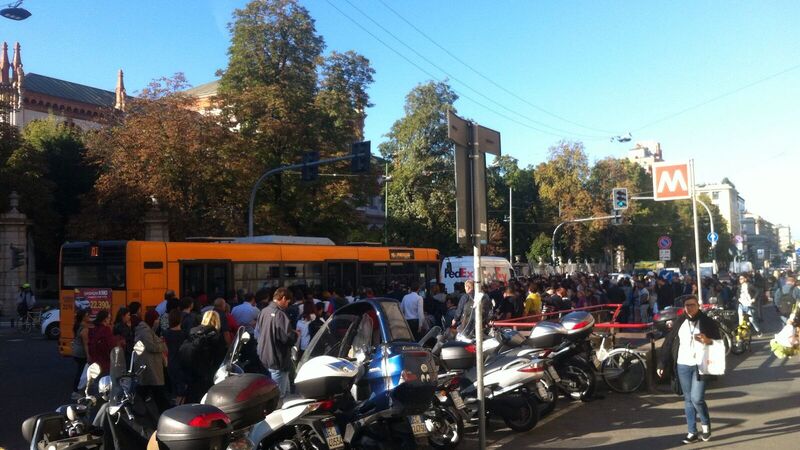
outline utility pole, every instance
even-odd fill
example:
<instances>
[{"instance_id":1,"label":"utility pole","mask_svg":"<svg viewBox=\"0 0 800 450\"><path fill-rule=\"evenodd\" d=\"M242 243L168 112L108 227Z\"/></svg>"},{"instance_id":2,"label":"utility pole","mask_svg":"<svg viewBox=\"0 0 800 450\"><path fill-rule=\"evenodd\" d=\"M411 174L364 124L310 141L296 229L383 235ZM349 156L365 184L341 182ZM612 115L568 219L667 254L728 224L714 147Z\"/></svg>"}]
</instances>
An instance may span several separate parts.
<instances>
[{"instance_id":1,"label":"utility pole","mask_svg":"<svg viewBox=\"0 0 800 450\"><path fill-rule=\"evenodd\" d=\"M509 261L513 266L514 262L513 243L513 188L509 185Z\"/></svg>"},{"instance_id":2,"label":"utility pole","mask_svg":"<svg viewBox=\"0 0 800 450\"><path fill-rule=\"evenodd\" d=\"M487 300L481 290L482 274L480 262L481 252L481 245L486 244L488 240L488 227L486 205L486 153L500 156L500 133L465 120L448 110L448 136L455 144L456 212L456 237L459 244L472 244L474 259L474 291L473 312L475 319L477 398L479 411L479 448L486 449L485 399L483 373L483 302Z\"/></svg>"}]
</instances>

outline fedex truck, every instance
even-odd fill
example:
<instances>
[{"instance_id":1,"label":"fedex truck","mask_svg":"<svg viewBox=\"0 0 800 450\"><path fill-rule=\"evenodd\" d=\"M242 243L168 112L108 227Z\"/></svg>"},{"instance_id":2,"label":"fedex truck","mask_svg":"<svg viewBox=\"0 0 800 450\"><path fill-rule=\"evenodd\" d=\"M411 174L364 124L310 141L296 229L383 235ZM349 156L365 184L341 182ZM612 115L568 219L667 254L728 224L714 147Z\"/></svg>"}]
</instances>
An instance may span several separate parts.
<instances>
[{"instance_id":1,"label":"fedex truck","mask_svg":"<svg viewBox=\"0 0 800 450\"><path fill-rule=\"evenodd\" d=\"M448 293L452 293L457 282L464 282L470 279L474 279L474 256L451 256L445 257L441 265L440 279L445 285ZM481 256L482 282L487 283L495 280L507 284L515 275L514 270L508 260L501 257Z\"/></svg>"}]
</instances>

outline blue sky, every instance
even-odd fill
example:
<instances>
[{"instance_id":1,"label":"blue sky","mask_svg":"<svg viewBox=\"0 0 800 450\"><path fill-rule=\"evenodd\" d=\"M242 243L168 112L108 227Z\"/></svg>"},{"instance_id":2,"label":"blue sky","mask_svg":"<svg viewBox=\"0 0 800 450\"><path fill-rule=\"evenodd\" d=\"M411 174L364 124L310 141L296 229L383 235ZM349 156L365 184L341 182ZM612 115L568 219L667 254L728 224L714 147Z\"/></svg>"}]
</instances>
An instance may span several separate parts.
<instances>
[{"instance_id":1,"label":"blue sky","mask_svg":"<svg viewBox=\"0 0 800 450\"><path fill-rule=\"evenodd\" d=\"M800 165L796 146L800 99L800 1L685 1L681 2L627 1L533 1L307 0L302 2L310 11L329 50L355 50L370 59L377 73L370 94L375 106L368 111L365 135L376 144L403 113L404 96L418 83L447 77L461 98L456 105L460 114L501 132L504 152L518 158L523 165L537 164L546 158L547 148L562 138L583 141L591 159L626 155L630 144L610 143L609 136L631 132L634 140L660 140L667 161L696 160L697 182L716 182L727 176L736 184L749 209L773 222L791 224L796 236L800 235L800 210L794 199L796 171ZM0 18L0 40L22 43L24 70L112 90L119 67L125 70L128 93L141 89L149 80L181 71L194 86L213 80L215 71L226 66L229 38L226 25L233 9L246 3L242 0L190 0L174 1L26 0L24 5L34 16L19 23ZM356 20L367 32L344 15Z\"/></svg>"}]
</instances>

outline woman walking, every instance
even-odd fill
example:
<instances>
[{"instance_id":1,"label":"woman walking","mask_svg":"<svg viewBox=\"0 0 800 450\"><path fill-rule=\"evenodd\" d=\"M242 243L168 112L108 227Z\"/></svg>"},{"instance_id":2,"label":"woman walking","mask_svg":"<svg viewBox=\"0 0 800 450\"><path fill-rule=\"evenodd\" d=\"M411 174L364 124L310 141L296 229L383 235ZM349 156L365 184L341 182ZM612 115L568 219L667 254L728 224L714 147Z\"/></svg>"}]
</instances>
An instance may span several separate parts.
<instances>
[{"instance_id":1,"label":"woman walking","mask_svg":"<svg viewBox=\"0 0 800 450\"><path fill-rule=\"evenodd\" d=\"M665 339L662 346L657 373L659 377L663 377L666 369L675 369L684 395L686 420L688 428L688 433L682 442L686 444L696 442L700 439L707 442L711 437L710 426L710 418L705 398L705 391L707 375L701 375L698 368L706 353L706 346L712 344L713 340L721 339L719 328L716 322L700 310L698 298L692 295L686 298L684 302L684 313L677 321ZM696 418L699 414L702 432L698 435Z\"/></svg>"},{"instance_id":2,"label":"woman walking","mask_svg":"<svg viewBox=\"0 0 800 450\"><path fill-rule=\"evenodd\" d=\"M144 343L144 351L141 356L137 357L137 366L145 366L140 376L138 389L143 398L150 394L154 400L161 413L170 407L165 390L164 361L164 353L166 346L162 340L156 334L155 330L159 329L159 314L154 310L149 310L145 315L145 319L135 327L135 341Z\"/></svg>"},{"instance_id":3,"label":"woman walking","mask_svg":"<svg viewBox=\"0 0 800 450\"><path fill-rule=\"evenodd\" d=\"M96 363L101 367L101 375L108 374L110 369L110 352L118 344L118 340L113 335L110 325L110 313L106 310L102 310L97 313L93 322L94 327L90 328L88 334L89 361Z\"/></svg>"},{"instance_id":4,"label":"woman walking","mask_svg":"<svg viewBox=\"0 0 800 450\"><path fill-rule=\"evenodd\" d=\"M76 370L73 382L73 389L72 400L82 399L83 395L78 387L84 367L87 364L89 352L89 340L88 336L89 328L91 323L89 319L89 311L85 309L78 309L73 327L72 356L76 363Z\"/></svg>"}]
</instances>

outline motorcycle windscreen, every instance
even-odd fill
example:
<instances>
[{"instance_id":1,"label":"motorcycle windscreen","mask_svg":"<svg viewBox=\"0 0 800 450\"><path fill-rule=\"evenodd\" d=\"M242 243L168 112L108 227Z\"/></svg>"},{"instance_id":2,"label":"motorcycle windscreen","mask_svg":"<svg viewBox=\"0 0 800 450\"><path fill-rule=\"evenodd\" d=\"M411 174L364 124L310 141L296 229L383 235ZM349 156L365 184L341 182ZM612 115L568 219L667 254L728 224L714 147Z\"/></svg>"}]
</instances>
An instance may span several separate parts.
<instances>
[{"instance_id":1,"label":"motorcycle windscreen","mask_svg":"<svg viewBox=\"0 0 800 450\"><path fill-rule=\"evenodd\" d=\"M116 380L121 376L125 374L127 367L125 356L122 349L119 347L115 347L110 354L110 371L109 375L111 376L112 380Z\"/></svg>"}]
</instances>

